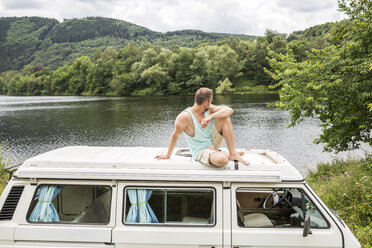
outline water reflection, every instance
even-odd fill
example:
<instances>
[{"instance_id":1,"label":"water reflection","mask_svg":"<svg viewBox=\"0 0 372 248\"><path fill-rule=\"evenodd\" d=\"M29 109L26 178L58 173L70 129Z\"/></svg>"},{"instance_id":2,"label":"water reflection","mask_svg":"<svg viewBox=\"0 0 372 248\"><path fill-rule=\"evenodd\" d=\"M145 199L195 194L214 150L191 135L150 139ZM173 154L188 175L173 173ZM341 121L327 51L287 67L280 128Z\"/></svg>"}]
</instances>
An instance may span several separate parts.
<instances>
[{"instance_id":1,"label":"water reflection","mask_svg":"<svg viewBox=\"0 0 372 248\"><path fill-rule=\"evenodd\" d=\"M5 141L5 148L13 159L13 163L18 163L34 155L57 148L70 145L119 146L167 146L173 128L174 120L178 113L193 103L193 96L149 97L131 97L115 98L93 97L10 97L0 96L0 141ZM237 146L243 148L257 148L270 149L278 152L284 156L304 173L319 162L328 160L334 155L322 152L322 147L311 142L319 133L316 120L308 119L294 128L285 128L289 123L289 114L284 111L277 111L266 106L268 102L272 102L277 99L277 95L258 95L216 96L214 101L216 105L223 104L233 106L234 112L232 119ZM186 147L186 141L182 135L177 145L177 147Z\"/></svg>"}]
</instances>

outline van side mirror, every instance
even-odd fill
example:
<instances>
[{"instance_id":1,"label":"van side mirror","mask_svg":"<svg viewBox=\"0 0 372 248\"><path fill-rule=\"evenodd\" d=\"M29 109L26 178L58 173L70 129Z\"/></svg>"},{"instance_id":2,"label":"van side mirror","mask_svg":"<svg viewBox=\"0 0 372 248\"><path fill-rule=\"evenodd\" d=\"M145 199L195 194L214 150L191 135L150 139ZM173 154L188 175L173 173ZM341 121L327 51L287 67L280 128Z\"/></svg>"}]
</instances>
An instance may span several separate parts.
<instances>
[{"instance_id":1,"label":"van side mirror","mask_svg":"<svg viewBox=\"0 0 372 248\"><path fill-rule=\"evenodd\" d=\"M305 219L304 223L303 236L304 237L309 236L307 235L312 234L312 231L310 229L310 216L307 216Z\"/></svg>"}]
</instances>

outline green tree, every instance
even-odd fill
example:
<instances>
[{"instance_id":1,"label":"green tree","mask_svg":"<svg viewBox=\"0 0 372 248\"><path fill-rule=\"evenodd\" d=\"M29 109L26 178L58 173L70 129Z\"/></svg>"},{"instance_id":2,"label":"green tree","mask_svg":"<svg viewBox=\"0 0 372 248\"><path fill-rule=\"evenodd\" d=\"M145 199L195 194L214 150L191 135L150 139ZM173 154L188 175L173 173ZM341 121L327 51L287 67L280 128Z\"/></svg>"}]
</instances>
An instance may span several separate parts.
<instances>
[{"instance_id":1,"label":"green tree","mask_svg":"<svg viewBox=\"0 0 372 248\"><path fill-rule=\"evenodd\" d=\"M191 71L192 75L189 81L186 82L186 85L189 92L196 92L199 88L203 86L207 79L208 75L208 65L209 61L208 59L208 55L205 49L201 48L198 48L195 54L195 56L191 65L190 66Z\"/></svg>"},{"instance_id":2,"label":"green tree","mask_svg":"<svg viewBox=\"0 0 372 248\"><path fill-rule=\"evenodd\" d=\"M157 64L147 69L142 72L141 77L145 79L147 84L148 85L152 88L157 90L158 91L163 92L167 87L167 74L159 64Z\"/></svg>"},{"instance_id":3,"label":"green tree","mask_svg":"<svg viewBox=\"0 0 372 248\"><path fill-rule=\"evenodd\" d=\"M69 69L67 65L62 67L61 67L54 72L51 77L51 90L53 94L57 95L61 95L65 94L66 91L67 93L68 87L68 82L70 78Z\"/></svg>"},{"instance_id":4,"label":"green tree","mask_svg":"<svg viewBox=\"0 0 372 248\"><path fill-rule=\"evenodd\" d=\"M49 75L42 75L37 78L38 84L40 89L42 89L41 91L41 95L50 95L52 94L51 89L51 76Z\"/></svg>"},{"instance_id":5,"label":"green tree","mask_svg":"<svg viewBox=\"0 0 372 248\"><path fill-rule=\"evenodd\" d=\"M159 63L160 62L158 57L161 50L154 46L152 46L148 44L144 44L142 48L143 49L147 47L142 53L143 53L141 60L139 62L135 62L132 66L131 69L133 73L133 79L135 83L139 88L143 88L147 86L146 80L142 75L143 72L147 69Z\"/></svg>"},{"instance_id":6,"label":"green tree","mask_svg":"<svg viewBox=\"0 0 372 248\"><path fill-rule=\"evenodd\" d=\"M185 87L186 82L190 80L193 74L191 70L190 71L190 67L193 62L194 56L191 49L187 48L179 48L177 53L173 54L170 67L169 73L170 77L174 80L172 81L176 83L182 88L186 88Z\"/></svg>"},{"instance_id":7,"label":"green tree","mask_svg":"<svg viewBox=\"0 0 372 248\"><path fill-rule=\"evenodd\" d=\"M267 85L272 83L273 79L265 72L265 68L270 68L267 58L268 54L267 47L269 44L264 37L259 37L256 41L252 46L246 46L252 51L250 51L244 66L244 72L247 77L259 83L259 84L263 84Z\"/></svg>"},{"instance_id":8,"label":"green tree","mask_svg":"<svg viewBox=\"0 0 372 248\"><path fill-rule=\"evenodd\" d=\"M372 101L372 6L372 2L365 0L339 0L339 8L347 14L354 25L342 28L340 32L334 32L333 37L334 45L321 50L314 50L307 60L300 62L296 62L293 52L289 49L286 55L280 54L270 51L270 63L275 71L272 75L275 79L280 80L277 86L281 86L280 95L280 100L275 106L289 110L291 115L291 127L307 117L318 117L321 122L322 132L316 142L325 144L325 150L341 151L358 148L361 142L372 144L372 112L368 106Z\"/></svg>"},{"instance_id":9,"label":"green tree","mask_svg":"<svg viewBox=\"0 0 372 248\"><path fill-rule=\"evenodd\" d=\"M135 46L133 42L131 43L130 43L126 46L124 48L120 49L117 56L118 60L116 63L120 60L120 64L115 64L118 66L120 65L120 70L117 66L114 70L116 70L117 74L123 73L127 73L131 71L132 64L139 61L139 53L140 53L139 49Z\"/></svg>"},{"instance_id":10,"label":"green tree","mask_svg":"<svg viewBox=\"0 0 372 248\"><path fill-rule=\"evenodd\" d=\"M0 86L1 94L16 95L15 84L21 77L21 73L17 71L9 71L1 73L0 80Z\"/></svg>"},{"instance_id":11,"label":"green tree","mask_svg":"<svg viewBox=\"0 0 372 248\"><path fill-rule=\"evenodd\" d=\"M280 53L284 53L286 52L285 47L286 49L286 43L285 34L281 34L276 31L268 30L266 30L265 35L265 37L269 45L269 48L274 51Z\"/></svg>"},{"instance_id":12,"label":"green tree","mask_svg":"<svg viewBox=\"0 0 372 248\"><path fill-rule=\"evenodd\" d=\"M232 84L228 78L227 78L223 81L219 81L218 85L219 85L216 89L216 94L224 95L233 93L234 91L233 87L232 89Z\"/></svg>"},{"instance_id":13,"label":"green tree","mask_svg":"<svg viewBox=\"0 0 372 248\"><path fill-rule=\"evenodd\" d=\"M133 77L131 73L122 73L124 74L119 74L115 75L110 83L110 87L111 87L113 91L112 94L121 96L128 95L132 92L134 88Z\"/></svg>"},{"instance_id":14,"label":"green tree","mask_svg":"<svg viewBox=\"0 0 372 248\"><path fill-rule=\"evenodd\" d=\"M75 95L79 95L85 90L86 86L87 77L89 72L92 65L92 63L88 56L84 56L75 60L75 62L69 67L70 75L71 76L68 82L69 87L68 92Z\"/></svg>"},{"instance_id":15,"label":"green tree","mask_svg":"<svg viewBox=\"0 0 372 248\"><path fill-rule=\"evenodd\" d=\"M89 72L87 76L87 93L95 95L102 95L107 93L111 91L110 88L110 82L113 76L113 68L115 64L117 53L115 49L109 46L104 52L95 55L94 60L94 64L89 68Z\"/></svg>"},{"instance_id":16,"label":"green tree","mask_svg":"<svg viewBox=\"0 0 372 248\"><path fill-rule=\"evenodd\" d=\"M25 94L28 95L41 95L42 88L38 88L42 85L39 85L38 82L37 78L33 75L28 76L28 75L24 77L23 78L21 81L24 81L27 86L27 88Z\"/></svg>"},{"instance_id":17,"label":"green tree","mask_svg":"<svg viewBox=\"0 0 372 248\"><path fill-rule=\"evenodd\" d=\"M210 88L214 88L218 87L218 82L228 77L234 79L238 76L244 65L238 60L238 54L232 49L226 45L220 46L209 46L205 49L208 56L207 70L208 74L206 82L206 86Z\"/></svg>"},{"instance_id":18,"label":"green tree","mask_svg":"<svg viewBox=\"0 0 372 248\"><path fill-rule=\"evenodd\" d=\"M308 42L305 40L292 40L292 41L288 43L288 47L293 51L295 59L300 62L305 60L307 58L308 46Z\"/></svg>"}]
</instances>

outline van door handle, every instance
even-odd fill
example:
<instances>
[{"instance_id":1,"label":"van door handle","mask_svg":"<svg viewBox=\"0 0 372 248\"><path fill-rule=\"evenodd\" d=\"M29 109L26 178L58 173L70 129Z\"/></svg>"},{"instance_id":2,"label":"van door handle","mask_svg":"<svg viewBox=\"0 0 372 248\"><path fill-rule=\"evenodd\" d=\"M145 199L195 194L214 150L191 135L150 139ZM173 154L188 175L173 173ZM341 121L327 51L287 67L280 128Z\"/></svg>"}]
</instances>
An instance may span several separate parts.
<instances>
[{"instance_id":1,"label":"van door handle","mask_svg":"<svg viewBox=\"0 0 372 248\"><path fill-rule=\"evenodd\" d=\"M105 245L111 245L112 246L116 244L109 242L108 242L104 242Z\"/></svg>"}]
</instances>

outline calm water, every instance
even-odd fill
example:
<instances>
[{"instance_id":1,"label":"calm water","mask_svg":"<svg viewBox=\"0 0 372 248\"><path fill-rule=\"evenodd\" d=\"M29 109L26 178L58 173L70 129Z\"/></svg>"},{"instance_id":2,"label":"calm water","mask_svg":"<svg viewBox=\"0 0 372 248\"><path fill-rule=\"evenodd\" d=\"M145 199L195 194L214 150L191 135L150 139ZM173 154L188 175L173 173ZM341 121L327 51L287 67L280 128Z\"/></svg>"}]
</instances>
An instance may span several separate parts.
<instances>
[{"instance_id":1,"label":"calm water","mask_svg":"<svg viewBox=\"0 0 372 248\"><path fill-rule=\"evenodd\" d=\"M193 103L193 97L187 96L155 97L132 97L114 98L92 97L16 97L0 96L0 141L2 141L12 164L19 163L30 157L53 149L70 145L113 146L167 146L173 127L174 120L178 113ZM322 152L322 146L311 143L319 133L316 120L308 119L294 128L285 128L289 123L289 114L284 111L278 111L267 107L267 103L277 100L277 95L248 95L243 96L215 96L214 105L225 104L230 106L235 110L232 119L237 147L242 148L260 148L273 150L279 152L298 168L304 174L319 162L328 161L335 155ZM182 135L176 146L181 147L188 146ZM361 155L362 151L351 152L351 155Z\"/></svg>"}]
</instances>

